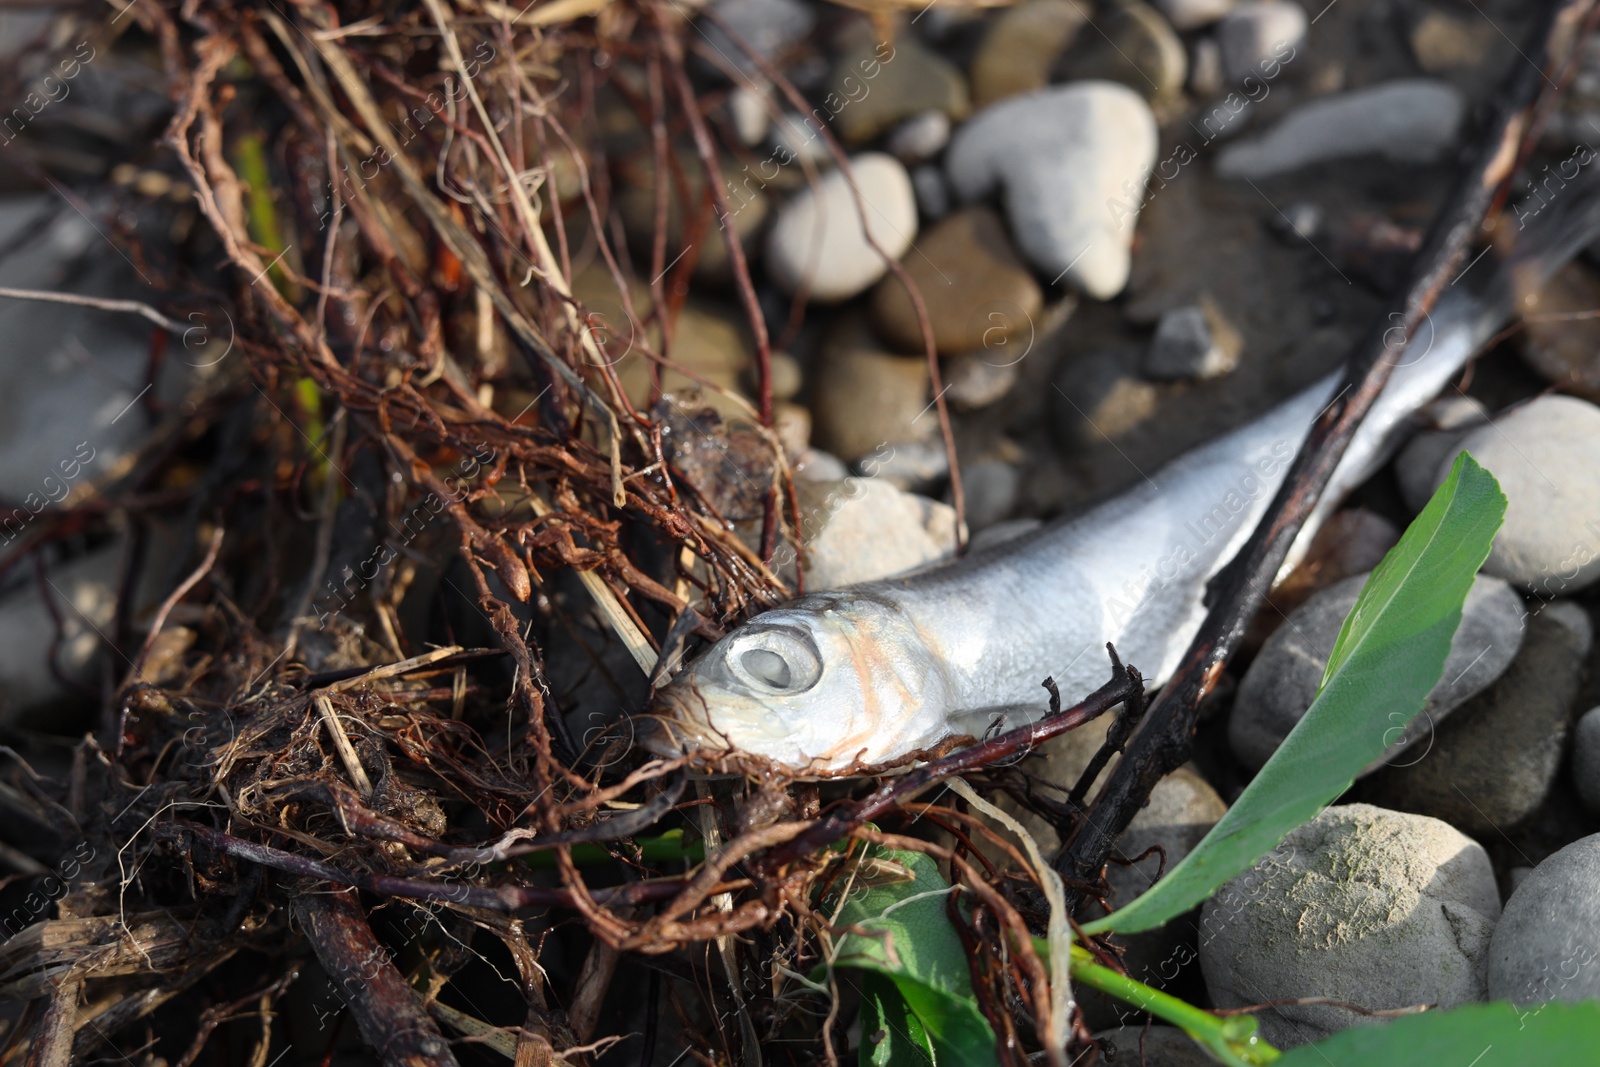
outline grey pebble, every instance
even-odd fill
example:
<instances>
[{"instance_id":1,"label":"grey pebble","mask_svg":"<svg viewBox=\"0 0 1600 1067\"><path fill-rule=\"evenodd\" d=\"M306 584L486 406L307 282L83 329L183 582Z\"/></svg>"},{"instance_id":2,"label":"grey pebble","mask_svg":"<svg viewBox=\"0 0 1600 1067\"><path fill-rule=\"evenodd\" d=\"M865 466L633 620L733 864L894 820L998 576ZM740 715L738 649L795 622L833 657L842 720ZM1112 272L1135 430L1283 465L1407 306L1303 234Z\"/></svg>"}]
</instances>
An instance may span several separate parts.
<instances>
[{"instance_id":1,"label":"grey pebble","mask_svg":"<svg viewBox=\"0 0 1600 1067\"><path fill-rule=\"evenodd\" d=\"M798 481L806 588L811 591L823 591L888 577L953 556L955 548L956 523L953 509L943 503L900 490L881 478L849 478L833 483Z\"/></svg>"},{"instance_id":2,"label":"grey pebble","mask_svg":"<svg viewBox=\"0 0 1600 1067\"><path fill-rule=\"evenodd\" d=\"M1472 430L1488 424L1489 416L1481 402L1471 397L1456 395L1441 398L1427 405L1418 415L1424 428L1416 433L1395 458L1394 469L1404 501L1413 512L1420 512L1440 482L1438 472L1441 466L1453 461L1462 439Z\"/></svg>"},{"instance_id":3,"label":"grey pebble","mask_svg":"<svg viewBox=\"0 0 1600 1067\"><path fill-rule=\"evenodd\" d=\"M1540 863L1512 894L1491 942L1488 965L1488 995L1493 999L1508 999L1520 1006L1535 1006L1554 1001L1575 1001L1600 997L1600 833L1571 843Z\"/></svg>"},{"instance_id":4,"label":"grey pebble","mask_svg":"<svg viewBox=\"0 0 1600 1067\"><path fill-rule=\"evenodd\" d=\"M951 119L941 110L928 110L904 120L890 135L887 142L889 151L908 165L920 163L937 155L948 143L951 132Z\"/></svg>"},{"instance_id":5,"label":"grey pebble","mask_svg":"<svg viewBox=\"0 0 1600 1067\"><path fill-rule=\"evenodd\" d=\"M1221 52L1223 74L1233 86L1244 86L1247 78L1260 80L1275 61L1280 64L1294 53L1307 31L1307 15L1301 6L1281 0L1246 0L1220 20L1215 31Z\"/></svg>"},{"instance_id":6,"label":"grey pebble","mask_svg":"<svg viewBox=\"0 0 1600 1067\"><path fill-rule=\"evenodd\" d=\"M1007 518L1015 507L1019 496L1021 477L1014 465L998 459L989 459L963 466L961 473L965 499L965 515L970 528L980 530L993 525Z\"/></svg>"},{"instance_id":7,"label":"grey pebble","mask_svg":"<svg viewBox=\"0 0 1600 1067\"><path fill-rule=\"evenodd\" d=\"M1359 804L1330 807L1295 831L1250 870L1230 881L1203 906L1199 955L1209 991L1217 1007L1238 1007L1279 998L1332 997L1377 1010L1424 1004L1447 1008L1484 999L1486 959L1501 905L1488 855L1479 844L1440 820ZM1299 1046L1350 1026L1379 1024L1383 1020L1324 1005L1282 1005L1258 1014L1264 1038L1278 1047Z\"/></svg>"},{"instance_id":8,"label":"grey pebble","mask_svg":"<svg viewBox=\"0 0 1600 1067\"><path fill-rule=\"evenodd\" d=\"M1521 650L1503 677L1434 726L1433 737L1371 776L1362 786L1365 799L1447 820L1465 832L1487 838L1528 818L1546 799L1560 766L1585 657L1593 640L1587 614L1574 603L1562 601L1546 605L1528 619Z\"/></svg>"},{"instance_id":9,"label":"grey pebble","mask_svg":"<svg viewBox=\"0 0 1600 1067\"><path fill-rule=\"evenodd\" d=\"M1227 147L1217 157L1216 171L1223 176L1257 179L1286 173L1310 164L1355 156L1378 155L1398 163L1425 163L1440 159L1454 144L1465 113L1465 101L1458 90L1442 82L1419 78L1403 79L1314 100L1295 109L1262 135Z\"/></svg>"},{"instance_id":10,"label":"grey pebble","mask_svg":"<svg viewBox=\"0 0 1600 1067\"><path fill-rule=\"evenodd\" d=\"M1210 1067L1216 1061L1182 1030L1174 1026L1157 1026L1131 1025L1094 1033L1093 1037L1106 1055L1098 1063L1123 1067L1127 1065L1150 1067Z\"/></svg>"},{"instance_id":11,"label":"grey pebble","mask_svg":"<svg viewBox=\"0 0 1600 1067\"><path fill-rule=\"evenodd\" d=\"M897 260L911 245L917 234L916 201L909 176L899 161L884 153L865 153L851 159L851 174L839 170L826 173L814 187L807 187L782 206L767 241L767 265L776 284L790 294L804 285L817 302L839 302L866 290L889 270L888 258Z\"/></svg>"},{"instance_id":12,"label":"grey pebble","mask_svg":"<svg viewBox=\"0 0 1600 1067\"><path fill-rule=\"evenodd\" d=\"M924 165L913 169L911 176L918 208L923 218L930 222L939 220L949 213L951 206L950 193L942 172L938 166Z\"/></svg>"},{"instance_id":13,"label":"grey pebble","mask_svg":"<svg viewBox=\"0 0 1600 1067\"><path fill-rule=\"evenodd\" d=\"M1504 522L1483 568L1547 599L1570 595L1600 578L1600 476L1600 408L1584 400L1562 395L1544 395L1496 416L1492 424L1470 432L1458 444L1497 478L1508 502ZM1449 471L1449 457L1435 470L1435 484L1441 483Z\"/></svg>"},{"instance_id":14,"label":"grey pebble","mask_svg":"<svg viewBox=\"0 0 1600 1067\"><path fill-rule=\"evenodd\" d=\"M1293 612L1271 636L1242 678L1229 723L1229 740L1234 752L1248 767L1260 768L1304 715L1315 696L1334 643L1368 576L1362 573L1321 590ZM1480 574L1468 595L1440 681L1430 693L1422 710L1402 733L1398 726L1385 734L1390 745L1368 773L1434 728L1452 712L1499 677L1511 664L1523 642L1523 601L1504 581Z\"/></svg>"},{"instance_id":15,"label":"grey pebble","mask_svg":"<svg viewBox=\"0 0 1600 1067\"><path fill-rule=\"evenodd\" d=\"M1600 707L1590 709L1580 718L1574 731L1572 765L1574 780L1580 798L1591 814L1600 816Z\"/></svg>"},{"instance_id":16,"label":"grey pebble","mask_svg":"<svg viewBox=\"0 0 1600 1067\"><path fill-rule=\"evenodd\" d=\"M1226 329L1214 329L1213 319L1201 305L1187 305L1166 312L1161 316L1142 365L1144 376L1155 379L1195 380L1222 377L1237 367L1240 353L1237 333L1229 337Z\"/></svg>"},{"instance_id":17,"label":"grey pebble","mask_svg":"<svg viewBox=\"0 0 1600 1067\"><path fill-rule=\"evenodd\" d=\"M952 407L959 411L975 411L992 405L1008 394L1019 378L1018 360L1003 361L999 354L990 359L990 353L980 352L948 359L941 370L947 391L946 397Z\"/></svg>"}]
</instances>

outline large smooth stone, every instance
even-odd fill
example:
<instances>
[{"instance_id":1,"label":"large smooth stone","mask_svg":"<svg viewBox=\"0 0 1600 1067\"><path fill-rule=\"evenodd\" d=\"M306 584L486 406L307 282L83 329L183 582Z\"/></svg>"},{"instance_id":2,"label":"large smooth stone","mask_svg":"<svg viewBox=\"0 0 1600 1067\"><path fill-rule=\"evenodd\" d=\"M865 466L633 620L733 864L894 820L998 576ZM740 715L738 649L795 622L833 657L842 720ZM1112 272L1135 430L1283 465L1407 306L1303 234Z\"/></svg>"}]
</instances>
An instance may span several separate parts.
<instances>
[{"instance_id":1,"label":"large smooth stone","mask_svg":"<svg viewBox=\"0 0 1600 1067\"><path fill-rule=\"evenodd\" d=\"M1157 150L1157 122L1144 98L1123 85L1100 81L1075 83L1005 100L978 113L955 134L946 156L946 173L961 199L973 202L1002 188L1012 232L1028 259L1055 282L1065 279L1088 295L1105 300L1121 292L1128 279L1134 225Z\"/></svg>"},{"instance_id":2,"label":"large smooth stone","mask_svg":"<svg viewBox=\"0 0 1600 1067\"><path fill-rule=\"evenodd\" d=\"M1287 173L1308 165L1350 157L1377 155L1398 163L1429 163L1439 159L1454 146L1465 112L1465 102L1459 91L1446 84L1426 79L1403 79L1310 101L1290 113L1263 135L1224 148L1217 158L1216 171L1223 176L1259 179Z\"/></svg>"},{"instance_id":3,"label":"large smooth stone","mask_svg":"<svg viewBox=\"0 0 1600 1067\"><path fill-rule=\"evenodd\" d=\"M1508 500L1506 517L1483 568L1547 599L1573 594L1600 578L1600 449L1600 407L1570 396L1545 395L1498 415L1491 424L1471 432L1460 441L1456 451L1466 450L1497 479ZM1448 459L1435 470L1434 485L1441 484L1449 469Z\"/></svg>"},{"instance_id":4,"label":"large smooth stone","mask_svg":"<svg viewBox=\"0 0 1600 1067\"><path fill-rule=\"evenodd\" d=\"M1248 871L1229 881L1203 906L1199 955L1208 988L1217 1007L1238 1007L1281 998L1330 997L1378 1010L1426 1004L1447 1008L1484 999L1486 962L1500 903L1490 859L1480 845L1440 820L1354 803L1332 807L1288 835L1282 844ZM1282 1048L1310 1043L1348 1026L1381 1024L1384 1020L1329 1006L1282 1005L1259 1013L1262 1034L1272 1044Z\"/></svg>"},{"instance_id":5,"label":"large smooth stone","mask_svg":"<svg viewBox=\"0 0 1600 1067\"><path fill-rule=\"evenodd\" d=\"M1507 999L1520 1006L1536 1006L1553 1001L1576 1001L1600 998L1600 833L1573 842L1540 863L1513 892L1491 942L1488 965L1488 996L1493 999Z\"/></svg>"},{"instance_id":6,"label":"large smooth stone","mask_svg":"<svg viewBox=\"0 0 1600 1067\"><path fill-rule=\"evenodd\" d=\"M1435 726L1431 746L1425 741L1373 775L1361 786L1364 799L1444 819L1462 830L1486 839L1530 817L1548 796L1561 763L1585 659L1593 639L1589 617L1574 603L1562 601L1545 605L1528 619L1521 650L1503 677Z\"/></svg>"},{"instance_id":7,"label":"large smooth stone","mask_svg":"<svg viewBox=\"0 0 1600 1067\"><path fill-rule=\"evenodd\" d=\"M839 302L866 290L889 270L889 262L901 258L917 236L916 200L908 172L892 155L868 152L851 160L851 177L842 170L831 171L782 207L767 243L767 264L774 281L789 294L804 286L815 301Z\"/></svg>"},{"instance_id":8,"label":"large smooth stone","mask_svg":"<svg viewBox=\"0 0 1600 1067\"><path fill-rule=\"evenodd\" d=\"M807 592L819 592L892 576L951 557L956 549L956 525L954 509L937 501L900 490L881 478L848 478L835 483L797 482L804 539L801 554Z\"/></svg>"},{"instance_id":9,"label":"large smooth stone","mask_svg":"<svg viewBox=\"0 0 1600 1067\"><path fill-rule=\"evenodd\" d=\"M1321 591L1294 610L1267 641L1241 681L1229 723L1229 742L1238 758L1253 769L1261 767L1310 708L1340 630L1369 575L1354 575ZM1423 709L1404 730L1397 725L1384 734L1389 746L1368 773L1438 727L1440 722L1506 671L1522 645L1524 608L1521 598L1503 581L1480 574L1469 592L1440 680L1429 695Z\"/></svg>"},{"instance_id":10,"label":"large smooth stone","mask_svg":"<svg viewBox=\"0 0 1600 1067\"><path fill-rule=\"evenodd\" d=\"M928 232L902 265L923 298L937 352L942 355L956 355L1002 345L1019 331L1026 333L1043 308L1040 287L1016 254L1000 217L987 207L976 206L947 217ZM908 352L922 352L923 342L919 321L907 290L897 276L884 277L872 293L872 313L876 327L884 339Z\"/></svg>"},{"instance_id":11,"label":"large smooth stone","mask_svg":"<svg viewBox=\"0 0 1600 1067\"><path fill-rule=\"evenodd\" d=\"M1441 466L1448 467L1460 451L1460 443L1467 433L1490 422L1488 412L1477 399L1457 394L1436 399L1418 413L1422 427L1395 457L1394 468L1403 500L1415 513L1422 510L1440 483L1437 473Z\"/></svg>"}]
</instances>

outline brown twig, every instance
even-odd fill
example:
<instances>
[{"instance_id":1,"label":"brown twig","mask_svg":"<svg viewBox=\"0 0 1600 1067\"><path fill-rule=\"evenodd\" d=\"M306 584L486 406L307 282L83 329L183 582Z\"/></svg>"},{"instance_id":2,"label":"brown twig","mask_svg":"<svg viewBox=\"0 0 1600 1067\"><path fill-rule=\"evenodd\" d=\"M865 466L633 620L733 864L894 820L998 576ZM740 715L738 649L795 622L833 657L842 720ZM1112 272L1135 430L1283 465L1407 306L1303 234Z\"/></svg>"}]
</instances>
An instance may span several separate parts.
<instances>
[{"instance_id":1,"label":"brown twig","mask_svg":"<svg viewBox=\"0 0 1600 1067\"><path fill-rule=\"evenodd\" d=\"M364 910L351 890L308 895L295 902L295 913L323 966L353 1013L363 1037L388 1067L456 1067L457 1062L436 1023L430 1017L367 924Z\"/></svg>"}]
</instances>

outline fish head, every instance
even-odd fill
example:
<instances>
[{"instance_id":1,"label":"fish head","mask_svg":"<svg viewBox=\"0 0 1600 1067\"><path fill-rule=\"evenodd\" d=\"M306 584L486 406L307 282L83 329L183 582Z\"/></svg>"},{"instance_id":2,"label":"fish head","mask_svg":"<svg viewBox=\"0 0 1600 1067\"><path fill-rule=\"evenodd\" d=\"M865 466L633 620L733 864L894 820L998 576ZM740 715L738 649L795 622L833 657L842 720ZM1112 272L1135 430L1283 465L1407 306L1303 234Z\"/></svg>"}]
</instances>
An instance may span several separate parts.
<instances>
[{"instance_id":1,"label":"fish head","mask_svg":"<svg viewBox=\"0 0 1600 1067\"><path fill-rule=\"evenodd\" d=\"M761 757L798 773L835 774L859 763L880 763L932 745L946 736L952 689L945 666L904 610L891 600L859 590L814 595L757 616L723 637L656 695L656 729L647 733L644 743L659 753L745 754Z\"/></svg>"}]
</instances>

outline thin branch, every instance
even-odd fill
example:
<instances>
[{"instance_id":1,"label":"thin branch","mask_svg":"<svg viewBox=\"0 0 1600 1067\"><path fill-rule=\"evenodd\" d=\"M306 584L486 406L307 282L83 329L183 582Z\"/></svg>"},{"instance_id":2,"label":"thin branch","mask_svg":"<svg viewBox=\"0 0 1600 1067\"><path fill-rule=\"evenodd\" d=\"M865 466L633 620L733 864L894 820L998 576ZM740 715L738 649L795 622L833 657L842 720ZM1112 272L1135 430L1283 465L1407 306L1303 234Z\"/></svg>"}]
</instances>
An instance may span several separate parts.
<instances>
[{"instance_id":1,"label":"thin branch","mask_svg":"<svg viewBox=\"0 0 1600 1067\"><path fill-rule=\"evenodd\" d=\"M137 314L155 324L181 337L195 327L193 323L185 324L167 317L148 304L135 300L99 298L70 293L0 287L0 298L9 298L87 307L110 312Z\"/></svg>"}]
</instances>

